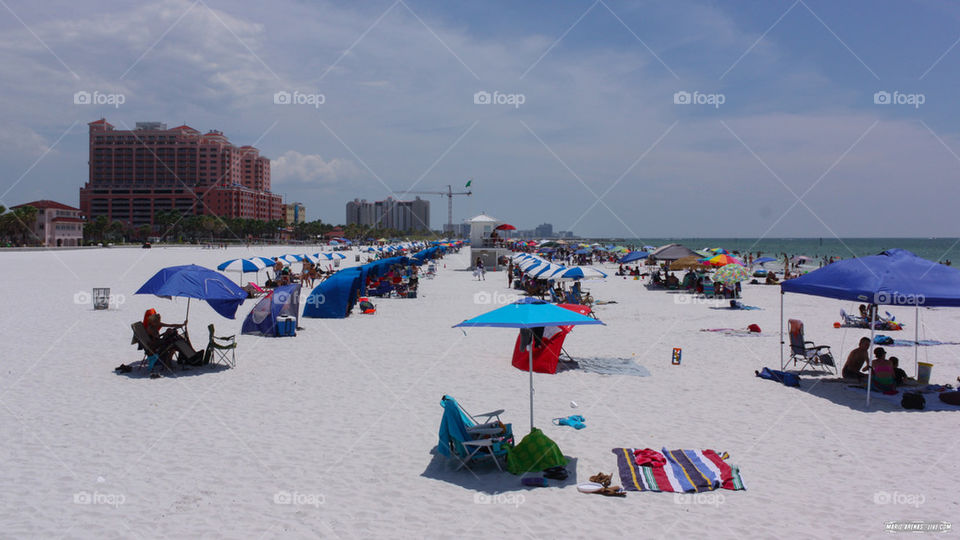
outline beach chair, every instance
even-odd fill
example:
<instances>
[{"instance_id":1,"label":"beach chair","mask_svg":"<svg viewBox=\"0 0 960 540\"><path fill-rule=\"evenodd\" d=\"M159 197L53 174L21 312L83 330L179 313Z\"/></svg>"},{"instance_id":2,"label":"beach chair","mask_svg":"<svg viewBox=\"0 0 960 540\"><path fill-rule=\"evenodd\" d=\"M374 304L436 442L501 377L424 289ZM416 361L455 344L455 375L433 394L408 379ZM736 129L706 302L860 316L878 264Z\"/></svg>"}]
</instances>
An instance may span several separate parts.
<instances>
[{"instance_id":1,"label":"beach chair","mask_svg":"<svg viewBox=\"0 0 960 540\"><path fill-rule=\"evenodd\" d=\"M808 366L827 372L837 373L836 364L830 351L830 346L818 345L811 341L805 341L803 321L791 318L788 322L791 350L791 358L796 366L798 362L803 364L800 370L800 373Z\"/></svg>"},{"instance_id":2,"label":"beach chair","mask_svg":"<svg viewBox=\"0 0 960 540\"><path fill-rule=\"evenodd\" d=\"M138 350L143 350L143 356L138 363L138 368L147 367L151 370L157 362L160 356L167 352L172 345L171 342L155 349L151 346L151 340L142 322L138 321L131 324L133 335L131 342L132 345L137 345Z\"/></svg>"},{"instance_id":3,"label":"beach chair","mask_svg":"<svg viewBox=\"0 0 960 540\"><path fill-rule=\"evenodd\" d=\"M499 470L503 471L498 459L507 454L507 449L513 445L512 425L502 423L499 415L503 413L502 409L473 416L466 412L453 397L444 395L441 400L441 405L444 409L439 432L438 453L450 457L455 457L460 463L456 470L467 467L470 462L481 457L491 457Z\"/></svg>"},{"instance_id":4,"label":"beach chair","mask_svg":"<svg viewBox=\"0 0 960 540\"><path fill-rule=\"evenodd\" d=\"M221 364L231 367L236 367L235 351L237 346L236 339L236 335L224 336L216 336L214 324L208 325L209 337L203 360L204 365L211 363L211 359L214 364Z\"/></svg>"},{"instance_id":5,"label":"beach chair","mask_svg":"<svg viewBox=\"0 0 960 540\"><path fill-rule=\"evenodd\" d=\"M247 286L243 288L248 292L248 298L257 298L266 295L267 291L260 287L254 282L248 282Z\"/></svg>"}]
</instances>

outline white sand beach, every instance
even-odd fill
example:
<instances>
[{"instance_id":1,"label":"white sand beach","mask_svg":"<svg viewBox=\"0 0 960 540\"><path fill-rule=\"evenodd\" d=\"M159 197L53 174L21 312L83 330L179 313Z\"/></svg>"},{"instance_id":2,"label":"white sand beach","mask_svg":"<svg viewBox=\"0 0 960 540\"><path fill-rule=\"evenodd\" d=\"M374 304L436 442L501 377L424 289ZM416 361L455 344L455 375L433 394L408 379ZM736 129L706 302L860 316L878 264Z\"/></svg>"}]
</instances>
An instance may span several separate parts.
<instances>
[{"instance_id":1,"label":"white sand beach","mask_svg":"<svg viewBox=\"0 0 960 540\"><path fill-rule=\"evenodd\" d=\"M457 472L452 461L434 455L443 394L450 394L472 413L501 408L519 438L528 432L527 375L509 364L517 330L485 328L462 331L451 326L496 306L474 303L477 292L498 300L513 298L503 272L489 272L486 281L476 281L468 270L468 251L443 258L437 279L422 281L417 299L377 299L378 313L339 320L301 319L297 338L238 337L236 369L195 368L156 380L114 374L113 367L138 361L141 355L131 343L130 324L155 307L167 322L182 322L187 302L132 294L161 267L192 263L212 268L228 258L288 253L293 248L157 248L149 250L123 248L5 253L0 322L5 338L0 384L0 536L36 538L581 537L760 537L859 538L883 535L885 522L903 520L948 521L960 527L960 498L957 494L960 411L905 411L896 403L876 399L867 409L863 394L806 375L799 390L755 377L754 370L779 367L779 287L744 284L743 301L761 310L733 311L666 291L647 291L639 281L617 277L585 283L596 300L617 302L596 306L595 313L607 325L575 328L564 345L573 357L630 358L651 372L647 377L603 375L575 371L535 376L535 422L571 458L569 479L540 488L524 488L518 478L487 463ZM599 472L617 475L614 447L716 449L741 468L746 491L718 491L699 498L630 491L624 499L578 493L576 484ZM831 346L840 364L865 330L832 328L840 309L856 310L850 303L787 294L785 315L805 321L807 339ZM255 302L247 300L233 320L224 319L203 302L191 302L189 331L195 347L205 346L209 322L222 334L235 334ZM960 309L923 309L921 338L960 342ZM955 383L960 371L960 346L921 347L919 360L934 363L932 383ZM101 312L82 302L93 287L109 287L119 303ZM753 322L763 328L760 336L738 337L699 330L711 328L745 328ZM894 337L913 339L913 309L890 309L908 328ZM551 425L552 417L582 414L586 429ZM913 376L913 347L890 348ZM671 348L682 347L682 364L671 365Z\"/></svg>"}]
</instances>

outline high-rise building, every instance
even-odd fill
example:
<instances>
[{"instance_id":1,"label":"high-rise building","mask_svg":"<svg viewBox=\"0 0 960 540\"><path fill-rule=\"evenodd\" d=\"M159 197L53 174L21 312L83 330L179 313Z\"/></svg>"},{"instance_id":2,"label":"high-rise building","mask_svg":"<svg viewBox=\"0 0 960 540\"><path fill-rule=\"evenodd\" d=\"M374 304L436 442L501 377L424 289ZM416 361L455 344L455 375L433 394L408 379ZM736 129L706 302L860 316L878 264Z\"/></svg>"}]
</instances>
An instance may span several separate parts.
<instances>
[{"instance_id":1,"label":"high-rise building","mask_svg":"<svg viewBox=\"0 0 960 540\"><path fill-rule=\"evenodd\" d=\"M80 208L88 219L104 216L134 225L153 224L156 212L173 210L188 215L215 215L225 217L264 220L281 220L285 218L281 195L270 192L270 159L259 155L259 150L251 146L235 147L222 132L211 130L205 135L185 124L168 130L166 124L158 122L138 122L134 130L118 130L104 119L89 123L89 180L80 190Z\"/></svg>"},{"instance_id":2,"label":"high-rise building","mask_svg":"<svg viewBox=\"0 0 960 540\"><path fill-rule=\"evenodd\" d=\"M346 223L375 228L389 228L404 232L424 230L429 231L430 211L429 202L418 197L411 201L402 201L389 197L382 201L370 202L358 199L346 203Z\"/></svg>"},{"instance_id":3,"label":"high-rise building","mask_svg":"<svg viewBox=\"0 0 960 540\"><path fill-rule=\"evenodd\" d=\"M287 225L295 225L301 223L305 223L306 217L305 205L299 202L284 204L285 214L285 221Z\"/></svg>"},{"instance_id":4,"label":"high-rise building","mask_svg":"<svg viewBox=\"0 0 960 540\"><path fill-rule=\"evenodd\" d=\"M553 236L553 228L552 224L547 223L543 223L535 228L535 236L543 238L548 238Z\"/></svg>"}]
</instances>

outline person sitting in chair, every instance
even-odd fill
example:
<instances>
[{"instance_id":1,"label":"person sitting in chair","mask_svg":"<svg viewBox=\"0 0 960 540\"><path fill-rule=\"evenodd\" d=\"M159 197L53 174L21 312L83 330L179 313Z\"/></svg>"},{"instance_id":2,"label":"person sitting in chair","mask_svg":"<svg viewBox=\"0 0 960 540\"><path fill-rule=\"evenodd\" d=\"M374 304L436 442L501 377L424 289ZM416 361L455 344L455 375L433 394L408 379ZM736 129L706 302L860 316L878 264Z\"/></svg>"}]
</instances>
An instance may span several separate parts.
<instances>
[{"instance_id":1,"label":"person sitting in chair","mask_svg":"<svg viewBox=\"0 0 960 540\"><path fill-rule=\"evenodd\" d=\"M182 341L188 343L178 332L177 330L184 327L184 323L178 324L167 324L162 322L160 314L151 309L145 314L144 321L144 327L151 341L150 346L153 350L160 350L166 348L166 350L160 358L161 363L169 369L172 368L172 359L173 355L178 349L179 342ZM162 328L167 328L167 330L161 334Z\"/></svg>"}]
</instances>

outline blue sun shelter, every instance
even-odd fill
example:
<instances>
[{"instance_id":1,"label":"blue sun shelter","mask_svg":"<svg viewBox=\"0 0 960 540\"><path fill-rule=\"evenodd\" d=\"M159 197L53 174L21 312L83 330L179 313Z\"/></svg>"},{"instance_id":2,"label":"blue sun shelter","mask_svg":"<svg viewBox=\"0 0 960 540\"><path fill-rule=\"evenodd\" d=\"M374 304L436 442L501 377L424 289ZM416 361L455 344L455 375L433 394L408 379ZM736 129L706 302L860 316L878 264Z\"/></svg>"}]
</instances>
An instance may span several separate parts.
<instances>
[{"instance_id":1,"label":"blue sun shelter","mask_svg":"<svg viewBox=\"0 0 960 540\"><path fill-rule=\"evenodd\" d=\"M315 287L308 297L303 312L303 316L309 318L345 318L357 302L361 295L360 290L366 279L366 269L362 267L352 267L338 271Z\"/></svg>"},{"instance_id":2,"label":"blue sun shelter","mask_svg":"<svg viewBox=\"0 0 960 540\"><path fill-rule=\"evenodd\" d=\"M276 288L258 302L244 320L241 333L244 334L268 337L295 336L299 315L299 300L301 289L301 284L292 284Z\"/></svg>"}]
</instances>

